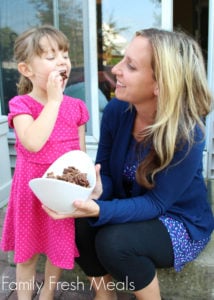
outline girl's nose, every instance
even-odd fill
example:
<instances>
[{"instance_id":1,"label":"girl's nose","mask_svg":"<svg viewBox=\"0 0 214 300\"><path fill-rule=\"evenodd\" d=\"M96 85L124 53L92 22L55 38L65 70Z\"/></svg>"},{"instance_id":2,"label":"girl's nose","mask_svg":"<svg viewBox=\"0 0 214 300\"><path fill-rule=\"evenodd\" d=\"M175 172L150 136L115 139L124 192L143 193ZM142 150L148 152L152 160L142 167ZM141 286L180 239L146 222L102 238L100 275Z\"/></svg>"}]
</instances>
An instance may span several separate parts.
<instances>
[{"instance_id":1,"label":"girl's nose","mask_svg":"<svg viewBox=\"0 0 214 300\"><path fill-rule=\"evenodd\" d=\"M63 65L67 63L68 59L64 57L64 55L63 54L59 54L57 58L57 64L62 65L63 63Z\"/></svg>"}]
</instances>

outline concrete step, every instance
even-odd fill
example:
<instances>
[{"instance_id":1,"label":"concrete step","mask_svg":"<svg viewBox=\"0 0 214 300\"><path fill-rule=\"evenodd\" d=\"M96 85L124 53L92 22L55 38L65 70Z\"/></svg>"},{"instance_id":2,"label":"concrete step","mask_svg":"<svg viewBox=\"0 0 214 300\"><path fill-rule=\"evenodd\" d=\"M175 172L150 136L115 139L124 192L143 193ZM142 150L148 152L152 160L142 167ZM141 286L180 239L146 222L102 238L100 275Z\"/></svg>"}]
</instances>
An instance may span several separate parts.
<instances>
[{"instance_id":1,"label":"concrete step","mask_svg":"<svg viewBox=\"0 0 214 300\"><path fill-rule=\"evenodd\" d=\"M164 299L171 300L214 300L214 232L211 239L211 240L207 246L204 250L198 257L196 260L186 265L181 272L175 272L173 268L161 270L163 269L158 270L158 276L161 290L161 294ZM64 270L61 279L62 282L72 282L81 281L87 288L88 281L83 271L76 265L74 270ZM44 257L41 257L38 266L38 271L43 273L44 261Z\"/></svg>"},{"instance_id":2,"label":"concrete step","mask_svg":"<svg viewBox=\"0 0 214 300\"><path fill-rule=\"evenodd\" d=\"M74 285L70 282L60 281L56 289L54 296L54 300L71 300L69 299L78 300L94 300L94 293L92 289L89 285L85 285L82 281L80 285ZM16 284L15 275L15 266L8 266L0 270L0 300L17 300ZM43 277L43 273L37 273L36 278L36 282L33 287L34 291L32 299L35 300L39 300L39 290L42 285ZM118 300L133 300L136 298L129 293L125 292L117 292Z\"/></svg>"},{"instance_id":3,"label":"concrete step","mask_svg":"<svg viewBox=\"0 0 214 300\"><path fill-rule=\"evenodd\" d=\"M181 272L175 272L173 268L167 269L158 269L158 276L161 290L161 294L164 299L171 300L214 300L214 232L211 239L204 251L200 254L196 260L187 264ZM88 288L88 281L83 271L82 271L77 264L73 270L63 270L62 276L60 281L69 283L82 282L85 287ZM37 270L38 273L43 273L44 271L45 256L41 255L38 263ZM14 254L10 253L8 258L11 265L13 261L13 255Z\"/></svg>"},{"instance_id":4,"label":"concrete step","mask_svg":"<svg viewBox=\"0 0 214 300\"><path fill-rule=\"evenodd\" d=\"M158 270L158 276L163 297L172 300L176 299L187 300L214 300L214 234L213 232L211 240L207 246L204 250L198 257L196 260L186 265L184 269L180 272L176 272L172 269L162 270L163 269Z\"/></svg>"},{"instance_id":5,"label":"concrete step","mask_svg":"<svg viewBox=\"0 0 214 300\"><path fill-rule=\"evenodd\" d=\"M167 300L214 300L214 232L211 239L211 240L207 246L197 259L185 266L185 268L179 273L175 272L174 269L158 270L158 276L160 283L162 297ZM64 270L61 279L62 282L70 282L83 281L87 288L88 281L85 275L77 264L73 270ZM1 272L3 269L3 264L13 266L13 254L11 253L7 254L0 251L0 280L1 278ZM39 262L37 268L37 273L43 273L44 271L45 256L40 256ZM10 282L11 281L15 280L14 273L9 273ZM88 300L92 297L90 293L85 296L84 300ZM7 298L1 298L1 287L0 289L0 300ZM67 292L62 298L68 296ZM79 299L81 298L68 298L66 299ZM1 218L1 209L0 211L0 220ZM128 296L126 293L122 296ZM81 293L77 296L80 297Z\"/></svg>"}]
</instances>

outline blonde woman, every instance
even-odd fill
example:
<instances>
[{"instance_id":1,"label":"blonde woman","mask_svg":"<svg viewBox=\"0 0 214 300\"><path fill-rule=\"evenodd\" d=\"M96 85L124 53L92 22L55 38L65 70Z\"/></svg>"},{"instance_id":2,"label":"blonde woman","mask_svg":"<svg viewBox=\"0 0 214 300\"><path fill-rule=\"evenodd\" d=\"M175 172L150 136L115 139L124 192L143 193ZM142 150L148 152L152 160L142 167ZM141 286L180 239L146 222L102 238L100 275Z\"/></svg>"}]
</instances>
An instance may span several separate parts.
<instances>
[{"instance_id":1,"label":"blonde woman","mask_svg":"<svg viewBox=\"0 0 214 300\"><path fill-rule=\"evenodd\" d=\"M208 243L214 227L214 218L207 200L207 192L202 173L202 159L205 140L204 129L204 119L211 109L211 96L208 89L201 50L196 42L186 34L155 29L148 29L137 32L127 49L124 57L112 70L117 80L115 94L117 98L110 101L105 110L102 121L100 141L97 156L98 184L92 196L85 204L76 200L77 211L71 217L77 217L76 238L81 257L76 260L89 277L96 291L95 300L110 300L117 299L115 291L109 288L112 278L134 293L138 300L161 300L156 269L173 267L180 272L185 264L195 259ZM56 213L48 211L55 218L60 218ZM101 168L101 183L99 176L99 164Z\"/></svg>"}]
</instances>

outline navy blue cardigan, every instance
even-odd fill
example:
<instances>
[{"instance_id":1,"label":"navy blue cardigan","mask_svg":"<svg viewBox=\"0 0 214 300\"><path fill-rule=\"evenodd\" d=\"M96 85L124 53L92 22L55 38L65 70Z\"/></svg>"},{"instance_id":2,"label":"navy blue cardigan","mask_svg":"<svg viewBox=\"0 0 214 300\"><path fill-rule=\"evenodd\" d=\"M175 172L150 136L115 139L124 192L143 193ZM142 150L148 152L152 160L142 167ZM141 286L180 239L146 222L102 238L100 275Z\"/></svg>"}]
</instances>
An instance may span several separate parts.
<instances>
[{"instance_id":1,"label":"navy blue cardigan","mask_svg":"<svg viewBox=\"0 0 214 300\"><path fill-rule=\"evenodd\" d=\"M128 109L129 104L123 101L112 99L105 108L101 125L101 132L97 155L96 162L101 164L101 172L103 187L103 194L97 202L100 207L100 214L98 218L91 218L90 223L94 226L99 226L105 224L111 224L141 221L156 218L165 214L183 222L188 230L192 239L197 240L210 236L214 228L214 218L209 204L207 200L207 191L202 172L202 162L204 143L202 132L197 128L195 137L196 141L191 150L187 153L187 145L181 150L176 152L173 160L169 167L157 174L155 178L156 186L151 190L147 190L134 181L131 197L127 198L122 178L124 163L132 134L132 129L135 116L135 109Z\"/></svg>"}]
</instances>

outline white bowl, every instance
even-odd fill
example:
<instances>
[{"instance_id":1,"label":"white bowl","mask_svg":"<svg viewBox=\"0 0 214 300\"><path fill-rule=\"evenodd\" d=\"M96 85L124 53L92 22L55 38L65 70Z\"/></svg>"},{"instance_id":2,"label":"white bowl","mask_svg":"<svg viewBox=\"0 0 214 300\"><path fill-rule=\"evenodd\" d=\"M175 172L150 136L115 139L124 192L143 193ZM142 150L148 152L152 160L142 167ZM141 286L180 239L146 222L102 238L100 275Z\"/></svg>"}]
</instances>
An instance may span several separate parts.
<instances>
[{"instance_id":1,"label":"white bowl","mask_svg":"<svg viewBox=\"0 0 214 300\"><path fill-rule=\"evenodd\" d=\"M73 206L73 200L80 200L85 201L89 197L95 186L96 182L96 176L94 164L92 160L85 152L78 150L74 150L64 154L55 161L47 170L41 178L37 178L30 180L29 185L32 190L37 197L44 205L53 210L64 214L73 212L75 209ZM87 173L87 178L91 187L85 187L75 184L67 182L62 180L47 178L48 173L52 172L56 175L62 175L64 168L67 168L69 166L73 166L80 170L83 173Z\"/></svg>"}]
</instances>

